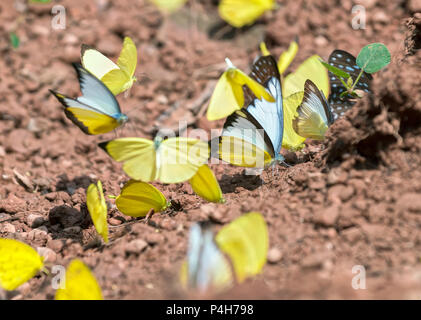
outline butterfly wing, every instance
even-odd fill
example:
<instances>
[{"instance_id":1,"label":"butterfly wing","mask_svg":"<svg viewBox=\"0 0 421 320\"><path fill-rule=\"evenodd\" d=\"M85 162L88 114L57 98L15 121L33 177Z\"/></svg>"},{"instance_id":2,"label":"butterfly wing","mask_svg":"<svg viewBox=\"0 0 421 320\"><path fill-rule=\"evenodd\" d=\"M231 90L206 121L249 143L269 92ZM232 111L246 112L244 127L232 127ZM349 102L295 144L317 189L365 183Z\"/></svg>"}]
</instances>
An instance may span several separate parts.
<instances>
[{"instance_id":1,"label":"butterfly wing","mask_svg":"<svg viewBox=\"0 0 421 320\"><path fill-rule=\"evenodd\" d=\"M122 92L130 88L135 80L134 75L135 70L137 65L137 50L135 45L130 37L125 37L120 55L117 62L118 68L111 70L104 75L101 80L110 90L114 94L112 95L117 95Z\"/></svg>"},{"instance_id":2,"label":"butterfly wing","mask_svg":"<svg viewBox=\"0 0 421 320\"><path fill-rule=\"evenodd\" d=\"M10 291L14 290L37 274L37 272L43 268L43 259L33 248L26 244L17 240L11 239L0 239L0 287Z\"/></svg>"},{"instance_id":3,"label":"butterfly wing","mask_svg":"<svg viewBox=\"0 0 421 320\"><path fill-rule=\"evenodd\" d=\"M96 230L102 237L105 243L109 242L108 241L108 236L107 213L107 207L104 196L102 186L102 182L98 181L97 185L93 184L90 184L87 190L87 196L86 194L87 202L87 207Z\"/></svg>"},{"instance_id":4,"label":"butterfly wing","mask_svg":"<svg viewBox=\"0 0 421 320\"><path fill-rule=\"evenodd\" d=\"M234 137L234 138L238 139L236 143L240 141L244 141L249 144L255 145L257 149L263 150L273 158L275 157L274 149L271 141L266 132L257 120L249 113L247 109L245 109L236 112L227 118L221 136L222 150L230 149L231 140L226 138ZM248 148L243 150L243 149L234 148L233 151L243 151L236 156L242 159L246 156L245 152L251 150ZM246 147L245 143L242 147Z\"/></svg>"},{"instance_id":5,"label":"butterfly wing","mask_svg":"<svg viewBox=\"0 0 421 320\"><path fill-rule=\"evenodd\" d=\"M112 70L118 70L119 66L114 63L114 62L98 51L92 47L86 44L82 44L81 55L81 60L83 67L96 77L100 79L106 74Z\"/></svg>"},{"instance_id":6,"label":"butterfly wing","mask_svg":"<svg viewBox=\"0 0 421 320\"><path fill-rule=\"evenodd\" d=\"M209 105L207 111L207 118L211 121L221 119L226 117L242 107L244 102L242 87L238 85L233 84L231 78L230 80L228 71L225 71L217 83L214 91L210 100Z\"/></svg>"},{"instance_id":7,"label":"butterfly wing","mask_svg":"<svg viewBox=\"0 0 421 320\"><path fill-rule=\"evenodd\" d=\"M293 125L294 129L299 135L304 137L318 140L322 140L327 129L333 122L333 116L324 95L311 80L306 80L304 94L301 105L297 109L298 116L293 121Z\"/></svg>"},{"instance_id":8,"label":"butterfly wing","mask_svg":"<svg viewBox=\"0 0 421 320\"><path fill-rule=\"evenodd\" d=\"M278 68L279 72L281 75L283 74L294 59L298 50L298 40L297 40L290 42L289 48L280 55L278 62Z\"/></svg>"},{"instance_id":9,"label":"butterfly wing","mask_svg":"<svg viewBox=\"0 0 421 320\"><path fill-rule=\"evenodd\" d=\"M330 89L329 103L335 120L341 116L355 104L352 96L348 94L341 98L340 96L346 89L338 77L329 71ZM329 57L329 64L346 72L352 77L353 81L356 80L361 70L359 66L356 63L355 57L351 54L343 50L334 50ZM367 92L371 92L371 84L372 76L364 71L358 83L356 84L355 88Z\"/></svg>"},{"instance_id":10,"label":"butterfly wing","mask_svg":"<svg viewBox=\"0 0 421 320\"><path fill-rule=\"evenodd\" d=\"M307 139L301 136L294 130L292 122L296 115L296 111L300 104L301 104L304 93L305 92L301 91L291 95L285 98L283 103L285 112L285 121L286 123L284 131L284 135L282 145L284 148L292 151L296 151L301 149L305 146L303 142Z\"/></svg>"},{"instance_id":11,"label":"butterfly wing","mask_svg":"<svg viewBox=\"0 0 421 320\"><path fill-rule=\"evenodd\" d=\"M259 99L264 99L270 102L274 102L275 100L266 90L264 86L245 74L240 70L233 66L223 73L223 74L219 80L211 97L207 112L207 117L209 121L220 119L228 116L237 110L240 110L244 105L244 91L243 87L248 88L253 95ZM232 63L228 60L230 64Z\"/></svg>"},{"instance_id":12,"label":"butterfly wing","mask_svg":"<svg viewBox=\"0 0 421 320\"><path fill-rule=\"evenodd\" d=\"M247 112L257 121L267 134L270 139L273 150L272 152L277 158L280 151L282 143L284 126L283 105L281 82L278 68L275 59L271 56L262 56L254 64L250 76L258 82L266 87L267 91L275 98L275 102L270 102L264 99L260 100L256 99L246 107Z\"/></svg>"},{"instance_id":13,"label":"butterfly wing","mask_svg":"<svg viewBox=\"0 0 421 320\"><path fill-rule=\"evenodd\" d=\"M159 9L165 12L171 13L175 11L181 7L187 0L151 0Z\"/></svg>"},{"instance_id":14,"label":"butterfly wing","mask_svg":"<svg viewBox=\"0 0 421 320\"><path fill-rule=\"evenodd\" d=\"M115 96L128 89L132 86L133 81L127 75L127 74L120 69L114 69L109 72L102 77L101 80L107 87L112 93Z\"/></svg>"},{"instance_id":15,"label":"butterfly wing","mask_svg":"<svg viewBox=\"0 0 421 320\"><path fill-rule=\"evenodd\" d=\"M193 191L201 197L208 201L218 203L224 203L225 201L223 197L221 189L219 184L213 172L208 165L204 164L199 169L193 177L189 181L192 187Z\"/></svg>"},{"instance_id":16,"label":"butterfly wing","mask_svg":"<svg viewBox=\"0 0 421 320\"><path fill-rule=\"evenodd\" d=\"M73 259L69 265L66 271L65 277L65 288L61 289L57 289L55 297L56 300L102 300L103 298L100 286L98 284L94 276L87 266L79 259Z\"/></svg>"},{"instance_id":17,"label":"butterfly wing","mask_svg":"<svg viewBox=\"0 0 421 320\"><path fill-rule=\"evenodd\" d=\"M130 180L123 187L120 194L116 199L116 205L119 211L126 215L134 217L144 217L152 209L156 212L160 212L166 209L167 201L164 195L156 188L152 185L141 181Z\"/></svg>"},{"instance_id":18,"label":"butterfly wing","mask_svg":"<svg viewBox=\"0 0 421 320\"><path fill-rule=\"evenodd\" d=\"M254 144L240 138L233 136L223 136L216 138L210 142L211 148L211 155L213 158L217 158L236 166L256 168L263 168L269 166L272 162L273 159L269 153L258 147Z\"/></svg>"},{"instance_id":19,"label":"butterfly wing","mask_svg":"<svg viewBox=\"0 0 421 320\"><path fill-rule=\"evenodd\" d=\"M240 283L248 277L253 276L260 273L265 264L269 245L268 229L265 221L262 215L256 212L251 212L241 216L222 228L215 237L215 241L222 252L228 255L233 265L237 281Z\"/></svg>"},{"instance_id":20,"label":"butterfly wing","mask_svg":"<svg viewBox=\"0 0 421 320\"><path fill-rule=\"evenodd\" d=\"M252 23L258 18L266 11L272 9L274 6L274 0L250 0L246 1L242 0L222 0L219 5L218 9L221 17L223 19L231 25L237 28L240 28L244 26Z\"/></svg>"},{"instance_id":21,"label":"butterfly wing","mask_svg":"<svg viewBox=\"0 0 421 320\"><path fill-rule=\"evenodd\" d=\"M119 57L117 63L121 70L123 70L129 79L131 79L134 75L136 69L137 63L137 51L136 47L134 43L130 37L125 37L124 40L122 49Z\"/></svg>"},{"instance_id":22,"label":"butterfly wing","mask_svg":"<svg viewBox=\"0 0 421 320\"><path fill-rule=\"evenodd\" d=\"M123 169L130 178L137 180L141 180L145 182L154 181L157 177L156 154L153 141L141 138L122 138L100 143L99 146L105 151L115 160L119 162L123 162Z\"/></svg>"},{"instance_id":23,"label":"butterfly wing","mask_svg":"<svg viewBox=\"0 0 421 320\"><path fill-rule=\"evenodd\" d=\"M188 180L194 176L198 170L209 158L209 151L208 144L202 141L195 139L183 137L179 137L177 138L170 138L162 141L157 151L157 161L158 173L157 177L160 182L165 183L179 183Z\"/></svg>"},{"instance_id":24,"label":"butterfly wing","mask_svg":"<svg viewBox=\"0 0 421 320\"><path fill-rule=\"evenodd\" d=\"M219 250L214 241L214 236L212 231L208 225L196 223L191 227L188 245L187 262L187 271L188 287L197 289L202 292L209 290L214 290L219 291L228 287L233 283L234 279L231 263L224 254Z\"/></svg>"},{"instance_id":25,"label":"butterfly wing","mask_svg":"<svg viewBox=\"0 0 421 320\"><path fill-rule=\"evenodd\" d=\"M65 107L64 111L66 116L86 134L93 135L106 133L111 131L122 124L115 118L102 112L102 111L90 106L80 102L79 100L70 98L62 94L49 90L61 103Z\"/></svg>"},{"instance_id":26,"label":"butterfly wing","mask_svg":"<svg viewBox=\"0 0 421 320\"><path fill-rule=\"evenodd\" d=\"M76 70L78 77L82 94L82 96L76 99L80 102L113 117L118 118L121 116L121 110L119 105L117 101L112 93L100 80L90 73L79 64L73 64Z\"/></svg>"},{"instance_id":27,"label":"butterfly wing","mask_svg":"<svg viewBox=\"0 0 421 320\"><path fill-rule=\"evenodd\" d=\"M286 76L283 82L283 93L285 97L287 97L297 92L304 90L304 86L307 79L310 79L324 94L326 98L329 96L329 80L327 70L320 61L321 58L317 55L313 55L307 59L298 67L296 71L291 73Z\"/></svg>"}]
</instances>

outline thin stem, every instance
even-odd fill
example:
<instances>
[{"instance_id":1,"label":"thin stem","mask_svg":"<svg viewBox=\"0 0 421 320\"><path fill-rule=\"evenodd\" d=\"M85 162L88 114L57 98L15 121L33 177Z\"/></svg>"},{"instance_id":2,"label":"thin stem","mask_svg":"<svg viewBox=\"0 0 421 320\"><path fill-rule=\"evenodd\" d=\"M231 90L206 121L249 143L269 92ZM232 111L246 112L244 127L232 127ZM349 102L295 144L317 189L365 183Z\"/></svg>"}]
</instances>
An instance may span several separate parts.
<instances>
[{"instance_id":1,"label":"thin stem","mask_svg":"<svg viewBox=\"0 0 421 320\"><path fill-rule=\"evenodd\" d=\"M347 90L349 89L348 85L346 84L342 78L343 77L338 77L339 79Z\"/></svg>"},{"instance_id":2,"label":"thin stem","mask_svg":"<svg viewBox=\"0 0 421 320\"><path fill-rule=\"evenodd\" d=\"M362 75L364 71L362 68L357 78L354 82L352 87L351 88L351 92L353 92L356 84L357 84Z\"/></svg>"}]
</instances>

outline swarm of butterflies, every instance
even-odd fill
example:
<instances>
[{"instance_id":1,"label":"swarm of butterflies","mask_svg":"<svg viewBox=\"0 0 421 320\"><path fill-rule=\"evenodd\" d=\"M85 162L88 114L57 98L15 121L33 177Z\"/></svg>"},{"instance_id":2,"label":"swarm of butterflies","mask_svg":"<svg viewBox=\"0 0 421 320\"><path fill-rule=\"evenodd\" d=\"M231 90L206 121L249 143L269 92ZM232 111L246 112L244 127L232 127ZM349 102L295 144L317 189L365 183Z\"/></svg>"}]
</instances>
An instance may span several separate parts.
<instances>
[{"instance_id":1,"label":"swarm of butterflies","mask_svg":"<svg viewBox=\"0 0 421 320\"><path fill-rule=\"evenodd\" d=\"M321 64L319 56L315 55L304 61L295 72L284 76L285 71L295 56L298 49L298 43L293 41L277 62L262 42L260 57L256 59L248 76L226 58L227 68L218 81L208 106L207 115L208 120L226 119L221 136L208 143L195 139L178 137L165 139L159 136L152 140L136 137L120 138L98 144L115 160L123 162L123 169L131 179L123 187L115 202L119 211L131 217L144 217L150 212L162 212L172 205L165 195L149 182L174 183L189 181L194 191L205 200L224 203L221 190L213 172L205 163L212 156L234 165L246 167L268 166L283 159L280 153L281 149L297 150L302 148L305 138L322 140L328 127L354 104L353 97L346 93L341 81ZM208 223L195 223L190 230L187 257L181 268L179 278L183 287L203 292L224 290L260 273L265 264L269 243L267 226L262 214L251 212L243 215L222 228L216 235ZM110 132L129 120L122 112L115 96L131 88L136 79L137 49L132 40L127 36L116 64L91 46L82 45L81 54L82 65L74 64L82 93L81 97L73 98L50 90L63 106L65 115L86 134L95 135ZM0 238L0 287L12 291L44 269L47 273L42 257L31 247L17 240ZM103 299L101 289L88 267L80 259L75 259L67 266L65 286L56 290L56 299ZM107 206L101 180L87 188L87 206L96 230L104 242L108 244ZM336 50L329 56L329 64L346 71L355 79L360 72L354 56L342 50ZM363 73L356 87L369 93L371 75ZM255 160L260 156L265 160L260 165ZM242 150L239 156L232 150ZM173 162L167 160L174 158L179 161Z\"/></svg>"}]
</instances>

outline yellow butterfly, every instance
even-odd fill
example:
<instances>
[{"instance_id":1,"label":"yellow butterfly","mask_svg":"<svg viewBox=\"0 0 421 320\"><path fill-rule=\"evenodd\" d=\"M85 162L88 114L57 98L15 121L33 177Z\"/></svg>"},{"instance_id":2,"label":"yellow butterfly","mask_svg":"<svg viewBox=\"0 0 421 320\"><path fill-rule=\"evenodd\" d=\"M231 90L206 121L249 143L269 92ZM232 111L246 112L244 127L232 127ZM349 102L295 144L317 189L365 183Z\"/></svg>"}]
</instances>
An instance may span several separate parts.
<instances>
[{"instance_id":1,"label":"yellow butterfly","mask_svg":"<svg viewBox=\"0 0 421 320\"><path fill-rule=\"evenodd\" d=\"M266 262L269 243L268 231L266 223L262 215L257 212L251 212L241 216L222 228L215 237L215 241L222 252L228 255L232 262L236 277L237 282L240 283L249 277L259 274Z\"/></svg>"},{"instance_id":2,"label":"yellow butterfly","mask_svg":"<svg viewBox=\"0 0 421 320\"><path fill-rule=\"evenodd\" d=\"M65 278L65 288L61 289L57 289L55 296L55 300L103 300L101 289L96 280L94 276L86 265L82 261L78 259L73 259L69 265L66 271Z\"/></svg>"},{"instance_id":3,"label":"yellow butterfly","mask_svg":"<svg viewBox=\"0 0 421 320\"><path fill-rule=\"evenodd\" d=\"M104 55L92 47L84 44L82 45L81 54L81 59L83 67L103 82L115 96L122 92L131 88L133 84L137 79L134 76L137 64L137 50L135 45L130 37L125 37L120 55L116 64Z\"/></svg>"},{"instance_id":4,"label":"yellow butterfly","mask_svg":"<svg viewBox=\"0 0 421 320\"><path fill-rule=\"evenodd\" d=\"M87 206L92 220L97 231L102 237L105 243L109 242L108 241L108 236L107 213L107 206L105 200L101 181L97 181L97 185L93 184L90 184L87 190Z\"/></svg>"},{"instance_id":5,"label":"yellow butterfly","mask_svg":"<svg viewBox=\"0 0 421 320\"><path fill-rule=\"evenodd\" d=\"M37 274L43 267L43 259L33 248L26 244L17 240L11 239L0 239L0 287L9 291L14 290Z\"/></svg>"},{"instance_id":6,"label":"yellow butterfly","mask_svg":"<svg viewBox=\"0 0 421 320\"><path fill-rule=\"evenodd\" d=\"M241 283L247 278L254 276L260 273L266 262L266 258L269 244L267 226L262 215L256 212L250 212L236 219L222 228L214 238L210 225L197 223L192 226L190 231L187 260L182 266L180 275L182 284L186 287L197 289L203 292L209 290L220 291L227 288L236 282Z\"/></svg>"},{"instance_id":7,"label":"yellow butterfly","mask_svg":"<svg viewBox=\"0 0 421 320\"><path fill-rule=\"evenodd\" d=\"M234 66L227 57L226 61L228 68L223 74L218 81L211 97L207 112L207 119L211 121L225 118L237 110L240 110L243 106L245 102L243 90L243 86L246 85L255 95L259 99L264 99L270 102L274 102L275 101L271 94L265 90L264 86L263 86Z\"/></svg>"},{"instance_id":8,"label":"yellow butterfly","mask_svg":"<svg viewBox=\"0 0 421 320\"><path fill-rule=\"evenodd\" d=\"M159 9L165 12L171 13L182 7L187 1L188 0L151 0Z\"/></svg>"},{"instance_id":9,"label":"yellow butterfly","mask_svg":"<svg viewBox=\"0 0 421 320\"><path fill-rule=\"evenodd\" d=\"M147 182L156 180L164 183L179 183L188 180L194 176L199 168L206 162L209 156L208 144L200 140L184 137L171 138L163 140L162 137L157 136L153 141L148 139L140 138L122 138L100 143L99 146L103 149L115 160L120 162L124 162L123 169L131 179L140 180Z\"/></svg>"},{"instance_id":10,"label":"yellow butterfly","mask_svg":"<svg viewBox=\"0 0 421 320\"><path fill-rule=\"evenodd\" d=\"M305 83L305 88L303 93L296 93L303 96L302 101L297 110L297 115L293 122L293 128L298 134L304 137L317 140L323 140L325 133L330 125L334 122L334 117L327 101L323 94L311 80L307 80Z\"/></svg>"},{"instance_id":11,"label":"yellow butterfly","mask_svg":"<svg viewBox=\"0 0 421 320\"><path fill-rule=\"evenodd\" d=\"M116 199L116 205L119 211L126 215L134 217L144 217L152 209L156 212L162 212L168 207L169 203L163 194L156 188L152 185L141 181L130 180L123 187L120 194Z\"/></svg>"},{"instance_id":12,"label":"yellow butterfly","mask_svg":"<svg viewBox=\"0 0 421 320\"><path fill-rule=\"evenodd\" d=\"M204 199L210 202L220 203L224 203L226 201L223 197L221 189L217 180L213 172L208 165L204 164L199 169L197 172L189 181L191 185L194 192Z\"/></svg>"},{"instance_id":13,"label":"yellow butterfly","mask_svg":"<svg viewBox=\"0 0 421 320\"><path fill-rule=\"evenodd\" d=\"M273 0L222 0L220 3L218 8L220 17L234 27L239 28L251 24L262 15L265 11L272 10L275 6L276 2Z\"/></svg>"}]
</instances>

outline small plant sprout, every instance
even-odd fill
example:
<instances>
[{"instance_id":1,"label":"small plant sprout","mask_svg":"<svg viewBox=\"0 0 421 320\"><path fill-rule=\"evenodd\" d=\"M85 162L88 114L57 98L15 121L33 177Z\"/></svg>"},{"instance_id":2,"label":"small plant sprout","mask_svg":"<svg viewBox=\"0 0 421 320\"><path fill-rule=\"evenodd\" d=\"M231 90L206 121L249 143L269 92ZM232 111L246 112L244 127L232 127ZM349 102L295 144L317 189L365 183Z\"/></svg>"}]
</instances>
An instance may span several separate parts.
<instances>
[{"instance_id":1,"label":"small plant sprout","mask_svg":"<svg viewBox=\"0 0 421 320\"><path fill-rule=\"evenodd\" d=\"M10 35L10 42L13 48L16 49L18 48L20 44L20 40L18 36L17 36L15 32L11 32Z\"/></svg>"},{"instance_id":2,"label":"small plant sprout","mask_svg":"<svg viewBox=\"0 0 421 320\"><path fill-rule=\"evenodd\" d=\"M385 45L381 43L373 43L365 46L361 50L357 57L356 62L359 68L361 69L359 74L356 79L352 79L352 77L347 72L329 64L323 61L320 62L331 72L339 78L346 90L342 92L340 96L341 98L348 94L354 97L361 97L357 90L354 90L356 86L364 72L371 74L376 72L387 66L391 60L391 55L389 51Z\"/></svg>"}]
</instances>

